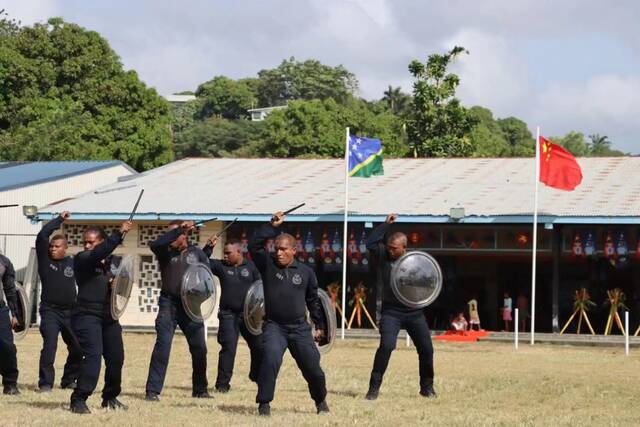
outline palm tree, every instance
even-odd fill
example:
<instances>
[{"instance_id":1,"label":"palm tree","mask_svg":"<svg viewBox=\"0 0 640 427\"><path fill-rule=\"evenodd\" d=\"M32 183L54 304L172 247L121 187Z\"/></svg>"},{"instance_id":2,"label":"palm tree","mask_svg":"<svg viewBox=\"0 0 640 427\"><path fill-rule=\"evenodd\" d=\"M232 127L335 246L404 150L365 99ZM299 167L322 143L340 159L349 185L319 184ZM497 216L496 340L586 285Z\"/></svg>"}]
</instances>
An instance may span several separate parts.
<instances>
[{"instance_id":1,"label":"palm tree","mask_svg":"<svg viewBox=\"0 0 640 427\"><path fill-rule=\"evenodd\" d=\"M588 136L591 141L589 149L591 156L599 156L606 155L610 151L611 141L608 140L608 136L603 136L599 134L593 134Z\"/></svg>"},{"instance_id":2,"label":"palm tree","mask_svg":"<svg viewBox=\"0 0 640 427\"><path fill-rule=\"evenodd\" d=\"M387 102L391 111L395 113L397 112L399 106L399 102L402 102L403 95L400 87L393 88L390 84L387 90L382 94L385 96L381 99Z\"/></svg>"}]
</instances>

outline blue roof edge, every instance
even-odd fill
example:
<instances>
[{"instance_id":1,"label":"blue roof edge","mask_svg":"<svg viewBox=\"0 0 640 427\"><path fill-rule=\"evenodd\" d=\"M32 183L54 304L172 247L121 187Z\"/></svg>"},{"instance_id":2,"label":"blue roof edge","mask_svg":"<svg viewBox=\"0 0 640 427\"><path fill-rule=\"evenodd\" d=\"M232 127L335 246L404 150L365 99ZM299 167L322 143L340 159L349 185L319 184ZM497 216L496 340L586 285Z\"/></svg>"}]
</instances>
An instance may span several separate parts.
<instances>
[{"instance_id":1,"label":"blue roof edge","mask_svg":"<svg viewBox=\"0 0 640 427\"><path fill-rule=\"evenodd\" d=\"M491 216L468 216L456 221L447 216L402 215L397 218L397 223L465 224L533 224L533 215ZM217 217L219 221L230 221L236 218L242 222L260 222L270 220L271 214L241 214L191 213L177 214L173 213L145 214L135 214L134 220L141 221L168 221L178 219L199 221ZM538 215L538 224L612 224L627 225L640 224L640 217L570 217L542 216ZM128 219L129 214L123 213L72 213L72 220L115 221L123 221ZM301 222L343 222L343 214L322 214L320 215L289 215L287 220ZM348 217L349 222L383 222L387 215L359 215L355 214ZM50 220L57 216L58 212L45 211L38 214L38 220Z\"/></svg>"},{"instance_id":2,"label":"blue roof edge","mask_svg":"<svg viewBox=\"0 0 640 427\"><path fill-rule=\"evenodd\" d=\"M38 179L20 184L17 184L4 187L0 185L0 192L7 191L44 183L51 182L75 176L93 172L104 169L121 165L130 171L133 176L138 175L138 172L126 163L120 160L109 160L107 161L94 161L96 162L102 162L90 168L79 171L72 172L47 178ZM23 162L26 163L36 163L34 162ZM86 161L89 162L95 162L93 161Z\"/></svg>"}]
</instances>

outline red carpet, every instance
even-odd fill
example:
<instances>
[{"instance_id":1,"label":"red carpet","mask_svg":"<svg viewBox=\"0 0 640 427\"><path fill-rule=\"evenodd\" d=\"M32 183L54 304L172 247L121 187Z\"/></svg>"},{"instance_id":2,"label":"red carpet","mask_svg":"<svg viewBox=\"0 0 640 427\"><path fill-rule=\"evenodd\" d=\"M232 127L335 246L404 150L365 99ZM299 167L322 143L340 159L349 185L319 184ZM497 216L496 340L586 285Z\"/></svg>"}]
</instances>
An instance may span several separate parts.
<instances>
[{"instance_id":1,"label":"red carpet","mask_svg":"<svg viewBox=\"0 0 640 427\"><path fill-rule=\"evenodd\" d=\"M466 331L461 333L453 331L447 331L442 335L435 336L432 338L439 341L460 342L477 342L479 338L489 335L490 332L483 330L478 331Z\"/></svg>"}]
</instances>

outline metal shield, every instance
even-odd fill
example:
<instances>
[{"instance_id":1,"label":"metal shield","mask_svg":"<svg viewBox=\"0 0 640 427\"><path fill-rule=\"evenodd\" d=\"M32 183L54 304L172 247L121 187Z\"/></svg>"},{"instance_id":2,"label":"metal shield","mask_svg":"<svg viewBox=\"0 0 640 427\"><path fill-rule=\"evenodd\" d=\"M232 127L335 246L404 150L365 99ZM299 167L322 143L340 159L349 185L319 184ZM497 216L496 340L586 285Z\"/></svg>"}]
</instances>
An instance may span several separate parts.
<instances>
[{"instance_id":1,"label":"metal shield","mask_svg":"<svg viewBox=\"0 0 640 427\"><path fill-rule=\"evenodd\" d=\"M256 335L260 335L262 332L263 319L265 314L264 293L263 284L261 280L257 280L252 284L247 293L245 298L243 315L244 317L245 325L251 334Z\"/></svg>"},{"instance_id":2,"label":"metal shield","mask_svg":"<svg viewBox=\"0 0 640 427\"><path fill-rule=\"evenodd\" d=\"M127 255L122 258L113 278L113 286L111 296L111 315L114 320L118 320L125 311L130 298L135 279L134 276L134 269L135 257L132 255Z\"/></svg>"},{"instance_id":3,"label":"metal shield","mask_svg":"<svg viewBox=\"0 0 640 427\"><path fill-rule=\"evenodd\" d=\"M391 270L390 280L393 293L400 302L408 307L417 309L425 307L433 303L440 293L442 288L443 277L441 269L437 261L427 253L416 251L406 253L396 261Z\"/></svg>"},{"instance_id":4,"label":"metal shield","mask_svg":"<svg viewBox=\"0 0 640 427\"><path fill-rule=\"evenodd\" d=\"M195 322L204 322L213 314L216 304L216 287L213 274L208 266L202 263L187 264L183 277L181 288L181 298L183 307L188 316Z\"/></svg>"},{"instance_id":5,"label":"metal shield","mask_svg":"<svg viewBox=\"0 0 640 427\"><path fill-rule=\"evenodd\" d=\"M324 354L328 353L331 349L335 340L336 336L337 325L336 310L328 293L322 289L318 289L318 296L320 300L322 308L321 313L324 319L325 329L325 335L320 341L316 341L316 344L320 353ZM314 330L316 329L314 323L310 322Z\"/></svg>"},{"instance_id":6,"label":"metal shield","mask_svg":"<svg viewBox=\"0 0 640 427\"><path fill-rule=\"evenodd\" d=\"M15 287L16 289L18 307L17 308L17 313L13 313L16 317L18 321L18 325L14 329L14 339L19 340L23 339L26 335L28 331L30 322L30 302L24 289L22 286L16 283Z\"/></svg>"}]
</instances>

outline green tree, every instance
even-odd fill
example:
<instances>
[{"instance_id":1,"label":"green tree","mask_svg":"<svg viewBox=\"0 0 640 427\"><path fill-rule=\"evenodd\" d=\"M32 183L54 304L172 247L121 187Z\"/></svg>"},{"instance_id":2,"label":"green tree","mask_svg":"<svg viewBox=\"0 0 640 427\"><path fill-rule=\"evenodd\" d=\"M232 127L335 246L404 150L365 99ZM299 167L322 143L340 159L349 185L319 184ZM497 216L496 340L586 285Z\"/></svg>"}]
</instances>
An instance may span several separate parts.
<instances>
[{"instance_id":1,"label":"green tree","mask_svg":"<svg viewBox=\"0 0 640 427\"><path fill-rule=\"evenodd\" d=\"M511 148L511 156L520 157L530 157L535 156L535 140L528 128L525 122L515 117L509 117L502 119L498 119L497 122Z\"/></svg>"},{"instance_id":2,"label":"green tree","mask_svg":"<svg viewBox=\"0 0 640 427\"><path fill-rule=\"evenodd\" d=\"M235 119L247 117L247 110L253 107L256 101L252 88L246 80L242 80L236 81L224 76L217 76L212 79L200 85L195 92L196 96L201 99L201 108L198 114L199 118L203 119L214 116L230 119Z\"/></svg>"},{"instance_id":3,"label":"green tree","mask_svg":"<svg viewBox=\"0 0 640 427\"><path fill-rule=\"evenodd\" d=\"M587 156L589 153L589 147L586 141L583 133L578 132L574 131L569 131L565 136L561 137L552 137L550 138L553 142L558 144L564 148L575 156Z\"/></svg>"},{"instance_id":4,"label":"green tree","mask_svg":"<svg viewBox=\"0 0 640 427\"><path fill-rule=\"evenodd\" d=\"M358 83L354 75L340 65L336 67L327 66L314 59L310 59L303 62L296 61L293 56L288 60L284 60L277 68L261 70L258 74L258 82L256 89L259 106L263 107L285 105L289 100L333 99L339 103L345 103L358 88Z\"/></svg>"},{"instance_id":5,"label":"green tree","mask_svg":"<svg viewBox=\"0 0 640 427\"><path fill-rule=\"evenodd\" d=\"M400 87L392 87L390 84L385 92L384 90L382 101L386 103L388 109L395 114L403 114L407 113L410 106L411 100L410 94L403 93Z\"/></svg>"},{"instance_id":6,"label":"green tree","mask_svg":"<svg viewBox=\"0 0 640 427\"><path fill-rule=\"evenodd\" d=\"M256 154L268 157L306 157L339 158L344 156L345 142L345 128L349 127L352 134L373 137L381 139L385 156L395 157L405 155L407 150L400 119L388 111L376 115L369 108L368 103L355 99L343 106L332 99L290 102L287 109L277 110L270 114L265 121L265 128L262 141L256 148Z\"/></svg>"},{"instance_id":7,"label":"green tree","mask_svg":"<svg viewBox=\"0 0 640 427\"><path fill-rule=\"evenodd\" d=\"M475 106L469 109L469 114L477 123L471 132L470 137L475 150L472 154L472 157L508 157L511 152L511 148L504 135L503 131L494 118L492 113L489 109L478 106Z\"/></svg>"},{"instance_id":8,"label":"green tree","mask_svg":"<svg viewBox=\"0 0 640 427\"><path fill-rule=\"evenodd\" d=\"M99 34L58 18L52 18L46 23L17 29L14 33L4 34L0 39L0 149L2 160L15 160L120 159L139 170L149 169L171 161L172 157L169 106L153 89L148 89L139 79L135 71L124 71L119 58Z\"/></svg>"},{"instance_id":9,"label":"green tree","mask_svg":"<svg viewBox=\"0 0 640 427\"><path fill-rule=\"evenodd\" d=\"M458 76L447 72L447 68L459 54L466 52L464 48L457 46L444 55L434 54L429 56L425 65L416 59L409 64L409 70L415 80L413 87L413 100L412 107L407 124L407 131L410 144L415 156L428 157L461 157L471 155L475 150L470 134L476 123L474 119L455 96L455 91L460 82Z\"/></svg>"},{"instance_id":10,"label":"green tree","mask_svg":"<svg viewBox=\"0 0 640 427\"><path fill-rule=\"evenodd\" d=\"M612 144L607 136L603 136L599 134L593 134L588 136L590 140L589 147L589 155L592 156L606 157L623 156L624 154L622 151L611 149Z\"/></svg>"},{"instance_id":11,"label":"green tree","mask_svg":"<svg viewBox=\"0 0 640 427\"><path fill-rule=\"evenodd\" d=\"M255 145L260 138L263 126L263 122L252 122L248 120L230 120L219 118L211 118L206 120L196 122L176 135L175 152L177 158L190 157L228 157L233 156L235 151Z\"/></svg>"}]
</instances>

